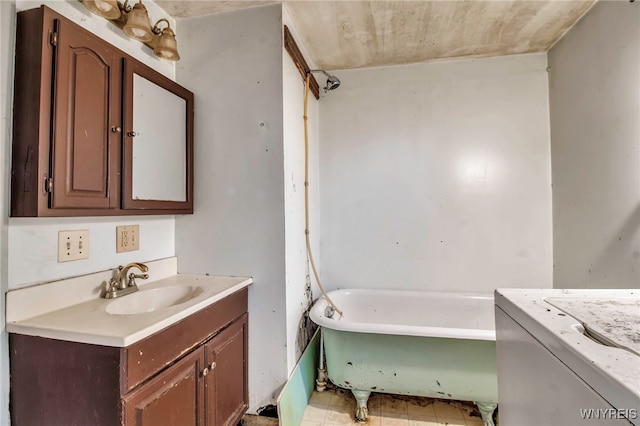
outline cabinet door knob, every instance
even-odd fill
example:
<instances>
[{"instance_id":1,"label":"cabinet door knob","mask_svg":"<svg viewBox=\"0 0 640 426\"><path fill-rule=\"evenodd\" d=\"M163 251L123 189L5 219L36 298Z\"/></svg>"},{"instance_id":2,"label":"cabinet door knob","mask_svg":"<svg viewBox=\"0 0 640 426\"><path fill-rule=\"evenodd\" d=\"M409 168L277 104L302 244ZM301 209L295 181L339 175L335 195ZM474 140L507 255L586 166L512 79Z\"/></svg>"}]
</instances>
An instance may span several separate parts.
<instances>
[{"instance_id":1,"label":"cabinet door knob","mask_svg":"<svg viewBox=\"0 0 640 426\"><path fill-rule=\"evenodd\" d=\"M114 133L120 133L121 131L121 127L117 126L112 126L111 128L111 132Z\"/></svg>"},{"instance_id":2,"label":"cabinet door knob","mask_svg":"<svg viewBox=\"0 0 640 426\"><path fill-rule=\"evenodd\" d=\"M210 365L209 369L210 367L210 371L211 370L215 369L216 365L216 362L212 362Z\"/></svg>"},{"instance_id":3,"label":"cabinet door knob","mask_svg":"<svg viewBox=\"0 0 640 426\"><path fill-rule=\"evenodd\" d=\"M205 377L207 376L209 372L209 368L207 367L208 368L204 368L204 370L202 372L202 376Z\"/></svg>"},{"instance_id":4,"label":"cabinet door knob","mask_svg":"<svg viewBox=\"0 0 640 426\"><path fill-rule=\"evenodd\" d=\"M138 134L134 131L131 131L127 133L127 136L132 137L138 136L136 135Z\"/></svg>"}]
</instances>

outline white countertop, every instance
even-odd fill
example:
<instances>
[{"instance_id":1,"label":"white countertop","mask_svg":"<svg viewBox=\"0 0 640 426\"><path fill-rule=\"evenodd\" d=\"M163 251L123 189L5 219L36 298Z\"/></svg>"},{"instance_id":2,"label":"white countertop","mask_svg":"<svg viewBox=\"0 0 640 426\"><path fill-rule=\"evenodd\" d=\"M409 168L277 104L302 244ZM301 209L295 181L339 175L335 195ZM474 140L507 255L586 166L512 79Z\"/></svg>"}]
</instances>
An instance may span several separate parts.
<instances>
[{"instance_id":1,"label":"white countertop","mask_svg":"<svg viewBox=\"0 0 640 426\"><path fill-rule=\"evenodd\" d=\"M203 288L197 296L185 302L153 311L128 315L113 315L106 311L108 305L128 297L127 295L114 299L105 299L94 293L92 297L74 304L64 306L42 303L53 288L58 298L61 290L61 283L52 283L25 290L21 295L18 290L7 293L7 317L6 328L8 332L85 343L119 347L128 346L155 333L231 294L247 286L253 282L249 277L236 277L176 274L147 283L139 282L140 291L169 286L193 286ZM31 315L24 316L24 312L34 305L49 306L50 309L42 308L38 311L31 310ZM14 308L10 313L9 306L12 300ZM154 268L150 264L150 273ZM21 311L19 306L26 306Z\"/></svg>"},{"instance_id":2,"label":"white countertop","mask_svg":"<svg viewBox=\"0 0 640 426\"><path fill-rule=\"evenodd\" d=\"M557 358L573 371L616 408L635 408L640 406L640 356L626 348L605 345L585 335L582 321L587 320L587 326L615 317L615 312L619 313L618 318L625 317L623 333L637 337L640 333L640 312L636 309L640 302L640 290L616 290L514 289L497 289L495 293L495 304L525 329ZM602 308L594 310L594 301L601 305L607 300L613 312L603 312ZM566 303L560 300L567 298Z\"/></svg>"}]
</instances>

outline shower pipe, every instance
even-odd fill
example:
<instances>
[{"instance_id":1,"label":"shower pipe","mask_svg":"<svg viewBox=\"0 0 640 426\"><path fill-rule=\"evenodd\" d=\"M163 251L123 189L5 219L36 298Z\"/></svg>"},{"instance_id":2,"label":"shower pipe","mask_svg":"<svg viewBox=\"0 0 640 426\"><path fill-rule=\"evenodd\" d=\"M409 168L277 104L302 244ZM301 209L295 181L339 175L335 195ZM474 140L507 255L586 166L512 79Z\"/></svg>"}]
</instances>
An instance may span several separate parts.
<instances>
[{"instance_id":1,"label":"shower pipe","mask_svg":"<svg viewBox=\"0 0 640 426\"><path fill-rule=\"evenodd\" d=\"M324 297L332 308L342 317L343 313L333 302L324 289L318 275L313 257L310 240L309 221L309 166L309 148L308 125L308 115L307 117L309 91L311 72L306 74L305 83L304 110L303 118L304 122L305 159L305 180L304 184L305 194L305 232L307 252L310 265L317 283Z\"/></svg>"}]
</instances>

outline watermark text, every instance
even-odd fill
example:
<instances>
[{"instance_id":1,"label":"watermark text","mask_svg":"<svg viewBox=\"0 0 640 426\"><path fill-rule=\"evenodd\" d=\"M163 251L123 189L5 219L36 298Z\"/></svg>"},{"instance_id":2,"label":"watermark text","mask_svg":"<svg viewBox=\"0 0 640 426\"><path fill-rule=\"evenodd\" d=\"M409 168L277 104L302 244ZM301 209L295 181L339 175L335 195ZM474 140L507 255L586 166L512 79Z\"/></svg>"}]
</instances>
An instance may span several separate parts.
<instances>
[{"instance_id":1,"label":"watermark text","mask_svg":"<svg viewBox=\"0 0 640 426\"><path fill-rule=\"evenodd\" d=\"M580 415L582 419L587 420L604 420L627 419L638 419L638 409L619 409L611 408L605 409L597 408L588 408L586 409L580 409Z\"/></svg>"}]
</instances>

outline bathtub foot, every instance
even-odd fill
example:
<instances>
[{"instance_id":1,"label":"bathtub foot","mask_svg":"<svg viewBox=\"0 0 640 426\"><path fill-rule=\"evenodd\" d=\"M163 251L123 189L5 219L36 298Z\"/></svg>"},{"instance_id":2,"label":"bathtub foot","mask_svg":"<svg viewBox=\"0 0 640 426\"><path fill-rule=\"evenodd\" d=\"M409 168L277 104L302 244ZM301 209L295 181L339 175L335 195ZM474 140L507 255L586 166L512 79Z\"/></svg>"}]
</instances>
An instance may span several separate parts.
<instances>
[{"instance_id":1,"label":"bathtub foot","mask_svg":"<svg viewBox=\"0 0 640 426\"><path fill-rule=\"evenodd\" d=\"M491 403L475 402L479 410L482 417L483 422L483 426L495 426L493 420L493 414L497 406L497 403Z\"/></svg>"},{"instance_id":2,"label":"bathtub foot","mask_svg":"<svg viewBox=\"0 0 640 426\"><path fill-rule=\"evenodd\" d=\"M318 379L316 379L316 391L321 392L325 391L326 389L328 375L327 377L327 372L326 368L318 368Z\"/></svg>"},{"instance_id":3,"label":"bathtub foot","mask_svg":"<svg viewBox=\"0 0 640 426\"><path fill-rule=\"evenodd\" d=\"M316 389L318 392L322 392L326 390L327 383L328 377L327 370L325 366L324 351L324 334L323 329L324 328L320 327L320 344L319 365L317 370Z\"/></svg>"},{"instance_id":4,"label":"bathtub foot","mask_svg":"<svg viewBox=\"0 0 640 426\"><path fill-rule=\"evenodd\" d=\"M352 392L356 400L357 404L355 416L356 421L360 422L364 422L367 420L368 416L367 402L371 392L363 390L351 389Z\"/></svg>"}]
</instances>

